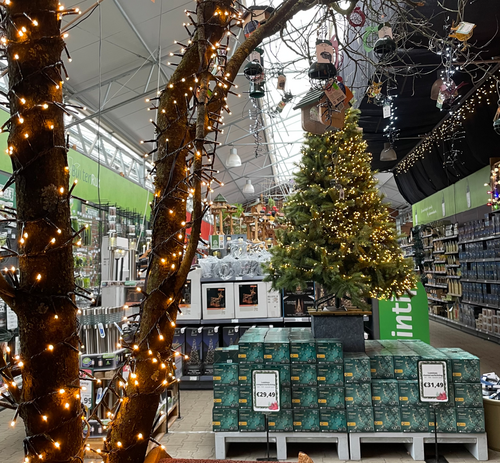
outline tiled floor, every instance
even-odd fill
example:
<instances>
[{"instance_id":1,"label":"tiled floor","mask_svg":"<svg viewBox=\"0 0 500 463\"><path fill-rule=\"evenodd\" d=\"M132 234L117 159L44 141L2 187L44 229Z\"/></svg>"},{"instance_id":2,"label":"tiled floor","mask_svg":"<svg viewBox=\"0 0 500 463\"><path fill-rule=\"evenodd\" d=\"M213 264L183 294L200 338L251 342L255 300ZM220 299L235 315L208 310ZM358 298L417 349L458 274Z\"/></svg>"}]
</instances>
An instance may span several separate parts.
<instances>
[{"instance_id":1,"label":"tiled floor","mask_svg":"<svg viewBox=\"0 0 500 463\"><path fill-rule=\"evenodd\" d=\"M174 457L215 459L214 438L211 429L212 391L181 391L181 419L176 421L161 441L167 447L167 451ZM494 371L500 374L500 345L461 332L435 322L431 322L431 344L436 347L460 347L480 357L482 372ZM22 439L24 435L21 421L13 430L9 424L13 414L9 410L0 412L0 463L23 463ZM362 444L363 461L369 463L383 463L387 461L404 463L413 461L407 453L403 444ZM338 461L335 448L326 444L288 444L288 461L296 461L299 450L307 453L315 463L327 463ZM227 458L241 460L253 460L266 456L266 447L264 443L234 443L229 446ZM462 445L448 445L440 447L441 452L450 462L457 463L476 460ZM500 462L500 453L490 451L490 460ZM433 447L429 445L426 449L432 457ZM274 449L272 444L271 451L272 456Z\"/></svg>"}]
</instances>

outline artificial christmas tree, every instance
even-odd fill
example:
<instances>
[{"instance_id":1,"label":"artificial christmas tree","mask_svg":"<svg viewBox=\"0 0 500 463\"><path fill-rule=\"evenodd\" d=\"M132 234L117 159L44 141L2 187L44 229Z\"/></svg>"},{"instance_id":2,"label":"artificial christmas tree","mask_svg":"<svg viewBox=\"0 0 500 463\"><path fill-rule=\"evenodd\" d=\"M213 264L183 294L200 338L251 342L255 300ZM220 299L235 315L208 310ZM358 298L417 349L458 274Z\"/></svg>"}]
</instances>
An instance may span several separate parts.
<instances>
[{"instance_id":1,"label":"artificial christmas tree","mask_svg":"<svg viewBox=\"0 0 500 463\"><path fill-rule=\"evenodd\" d=\"M366 150L361 131L357 124L360 111L351 109L347 112L344 130L319 136L307 134L299 171L295 176L296 191L288 200L284 209L287 220L287 229L277 233L278 244L271 249L272 258L267 270L274 289L294 289L304 285L309 281L314 281L322 285L326 292L340 298L349 298L354 306L367 309L366 299L370 297L379 298L390 298L393 293L399 295L413 288L415 284L411 262L403 258L396 234L394 223L390 220L388 208L377 188L377 181L370 166L372 157Z\"/></svg>"}]
</instances>

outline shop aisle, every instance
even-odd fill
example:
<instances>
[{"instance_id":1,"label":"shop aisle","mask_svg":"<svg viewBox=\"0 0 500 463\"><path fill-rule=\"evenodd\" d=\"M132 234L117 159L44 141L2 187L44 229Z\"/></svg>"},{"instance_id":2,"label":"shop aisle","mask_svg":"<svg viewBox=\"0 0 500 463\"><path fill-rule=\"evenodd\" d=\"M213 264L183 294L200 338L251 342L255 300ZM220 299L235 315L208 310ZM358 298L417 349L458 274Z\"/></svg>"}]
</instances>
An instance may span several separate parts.
<instances>
[{"instance_id":1,"label":"shop aisle","mask_svg":"<svg viewBox=\"0 0 500 463\"><path fill-rule=\"evenodd\" d=\"M214 437L211 431L212 391L181 391L181 419L175 422L169 432L161 441L173 457L211 459L215 459ZM481 372L495 371L500 374L500 345L476 337L436 322L430 321L431 344L435 347L460 347L481 358ZM0 463L23 463L22 441L24 436L24 429L20 420L14 429L9 426L13 415L11 410L2 410L0 414ZM362 456L364 461L368 460L372 463L396 462L405 463L413 461L402 444L363 444ZM315 463L329 463L337 461L336 453L332 446L325 444L296 444L288 445L288 461L297 461L298 452L303 451L309 454ZM265 455L265 444L245 444L235 443L230 445L227 457L238 460L254 460ZM458 463L476 461L464 447L458 446L444 446L442 452L450 463L454 462ZM490 460L500 462L500 453L490 451ZM97 459L90 459L85 462L93 461L97 463ZM426 448L431 453L433 448Z\"/></svg>"},{"instance_id":2,"label":"shop aisle","mask_svg":"<svg viewBox=\"0 0 500 463\"><path fill-rule=\"evenodd\" d=\"M430 321L430 335L431 345L436 348L447 347L458 347L463 349L480 358L480 363L481 373L495 372L500 376L500 344L488 341L478 337L453 328L435 321Z\"/></svg>"}]
</instances>

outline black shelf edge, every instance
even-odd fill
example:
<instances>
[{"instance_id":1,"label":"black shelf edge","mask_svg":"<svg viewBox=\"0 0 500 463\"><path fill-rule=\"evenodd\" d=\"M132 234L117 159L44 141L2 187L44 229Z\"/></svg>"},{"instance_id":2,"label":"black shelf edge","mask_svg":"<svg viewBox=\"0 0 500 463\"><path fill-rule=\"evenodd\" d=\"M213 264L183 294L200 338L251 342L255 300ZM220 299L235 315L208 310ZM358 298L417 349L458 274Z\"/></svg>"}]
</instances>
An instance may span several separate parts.
<instances>
[{"instance_id":1,"label":"black shelf edge","mask_svg":"<svg viewBox=\"0 0 500 463\"><path fill-rule=\"evenodd\" d=\"M466 300L462 300L461 303L466 304L477 306L485 308L495 309L496 310L500 310L500 307L498 306L493 305L485 303L478 303Z\"/></svg>"},{"instance_id":2,"label":"black shelf edge","mask_svg":"<svg viewBox=\"0 0 500 463\"><path fill-rule=\"evenodd\" d=\"M500 284L500 280L492 280L474 279L462 279L462 282L479 283L485 283L496 284Z\"/></svg>"},{"instance_id":3,"label":"black shelf edge","mask_svg":"<svg viewBox=\"0 0 500 463\"><path fill-rule=\"evenodd\" d=\"M500 238L500 234L494 234L496 235L492 235L485 237L480 237L473 239L461 241L458 242L458 244L463 244L472 243L480 241L486 241L497 238Z\"/></svg>"},{"instance_id":4,"label":"black shelf edge","mask_svg":"<svg viewBox=\"0 0 500 463\"><path fill-rule=\"evenodd\" d=\"M457 268L461 266L461 264L446 264L445 267L448 268Z\"/></svg>"},{"instance_id":5,"label":"black shelf edge","mask_svg":"<svg viewBox=\"0 0 500 463\"><path fill-rule=\"evenodd\" d=\"M494 258L475 259L466 259L461 261L464 263L469 263L480 262L478 263L485 262L500 262L500 257L496 257Z\"/></svg>"},{"instance_id":6,"label":"black shelf edge","mask_svg":"<svg viewBox=\"0 0 500 463\"><path fill-rule=\"evenodd\" d=\"M431 284L427 283L423 286L433 287L434 288L444 289L448 289L448 287L447 285Z\"/></svg>"},{"instance_id":7,"label":"black shelf edge","mask_svg":"<svg viewBox=\"0 0 500 463\"><path fill-rule=\"evenodd\" d=\"M446 278L453 279L461 279L461 276L453 275L446 275L445 279Z\"/></svg>"},{"instance_id":8,"label":"black shelf edge","mask_svg":"<svg viewBox=\"0 0 500 463\"><path fill-rule=\"evenodd\" d=\"M241 318L235 319L194 319L190 320L182 319L178 316L176 323L178 326L197 325L207 325L220 324L224 325L237 324L244 324L267 323L283 323L283 317L269 318Z\"/></svg>"},{"instance_id":9,"label":"black shelf edge","mask_svg":"<svg viewBox=\"0 0 500 463\"><path fill-rule=\"evenodd\" d=\"M451 302L449 301L444 300L437 298L435 298L431 296L428 293L427 297L429 298L427 299L435 302L444 303Z\"/></svg>"},{"instance_id":10,"label":"black shelf edge","mask_svg":"<svg viewBox=\"0 0 500 463\"><path fill-rule=\"evenodd\" d=\"M429 317L435 321L467 333L495 343L500 344L500 336L471 327L459 322L445 318L435 314L429 313Z\"/></svg>"}]
</instances>

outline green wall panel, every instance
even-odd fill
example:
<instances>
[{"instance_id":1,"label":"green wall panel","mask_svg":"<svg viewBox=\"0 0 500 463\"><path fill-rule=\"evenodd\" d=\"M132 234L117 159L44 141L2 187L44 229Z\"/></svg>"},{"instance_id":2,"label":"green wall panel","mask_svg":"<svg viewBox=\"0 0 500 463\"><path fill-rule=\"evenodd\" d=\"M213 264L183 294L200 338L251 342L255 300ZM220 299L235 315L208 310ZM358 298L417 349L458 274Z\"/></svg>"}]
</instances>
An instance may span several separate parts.
<instances>
[{"instance_id":1,"label":"green wall panel","mask_svg":"<svg viewBox=\"0 0 500 463\"><path fill-rule=\"evenodd\" d=\"M145 206L154 198L151 193L135 183L128 180L112 170L102 165L99 167L97 162L70 148L68 155L68 163L70 170L70 185L76 178L78 183L73 192L77 196L94 203L99 203L98 183L100 186L100 202L115 204L123 208L143 214L145 210L149 216L150 208ZM10 158L6 153L8 133L0 133L0 170L11 174L12 168ZM7 120L9 115L4 111L0 109L0 126Z\"/></svg>"},{"instance_id":2,"label":"green wall panel","mask_svg":"<svg viewBox=\"0 0 500 463\"><path fill-rule=\"evenodd\" d=\"M489 183L490 168L487 166L477 172L442 190L417 203L412 206L413 220L414 225L424 224L445 218L486 204L488 199L487 192L489 188L484 186L485 183Z\"/></svg>"}]
</instances>

